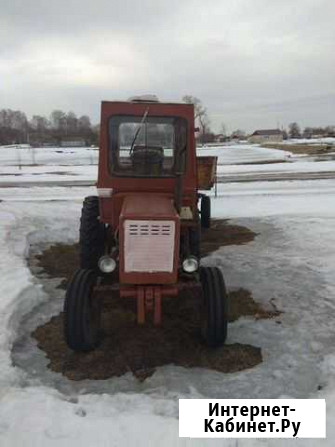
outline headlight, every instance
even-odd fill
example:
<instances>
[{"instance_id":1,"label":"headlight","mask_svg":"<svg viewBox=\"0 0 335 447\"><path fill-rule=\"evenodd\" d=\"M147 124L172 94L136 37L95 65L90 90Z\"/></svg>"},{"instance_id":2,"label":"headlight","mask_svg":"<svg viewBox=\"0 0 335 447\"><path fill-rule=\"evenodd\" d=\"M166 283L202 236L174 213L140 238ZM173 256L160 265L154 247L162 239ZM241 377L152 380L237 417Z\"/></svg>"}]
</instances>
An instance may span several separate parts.
<instances>
[{"instance_id":1,"label":"headlight","mask_svg":"<svg viewBox=\"0 0 335 447\"><path fill-rule=\"evenodd\" d=\"M196 257L192 256L191 256L183 260L182 266L183 270L188 273L192 273L198 270L199 264L199 263Z\"/></svg>"},{"instance_id":2,"label":"headlight","mask_svg":"<svg viewBox=\"0 0 335 447\"><path fill-rule=\"evenodd\" d=\"M114 259L107 255L103 256L99 259L98 264L100 270L105 273L110 273L114 271L116 267L116 262Z\"/></svg>"}]
</instances>

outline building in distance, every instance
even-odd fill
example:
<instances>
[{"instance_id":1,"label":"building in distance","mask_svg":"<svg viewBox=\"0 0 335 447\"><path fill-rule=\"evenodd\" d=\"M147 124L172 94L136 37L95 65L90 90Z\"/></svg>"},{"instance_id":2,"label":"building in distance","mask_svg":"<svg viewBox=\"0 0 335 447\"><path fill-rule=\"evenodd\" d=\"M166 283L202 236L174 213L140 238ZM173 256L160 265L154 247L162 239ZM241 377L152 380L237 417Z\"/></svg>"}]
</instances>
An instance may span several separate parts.
<instances>
[{"instance_id":1,"label":"building in distance","mask_svg":"<svg viewBox=\"0 0 335 447\"><path fill-rule=\"evenodd\" d=\"M250 136L248 140L250 143L254 143L259 144L267 142L275 143L282 142L283 140L283 133L281 130L277 129L267 129L263 130L257 130Z\"/></svg>"}]
</instances>

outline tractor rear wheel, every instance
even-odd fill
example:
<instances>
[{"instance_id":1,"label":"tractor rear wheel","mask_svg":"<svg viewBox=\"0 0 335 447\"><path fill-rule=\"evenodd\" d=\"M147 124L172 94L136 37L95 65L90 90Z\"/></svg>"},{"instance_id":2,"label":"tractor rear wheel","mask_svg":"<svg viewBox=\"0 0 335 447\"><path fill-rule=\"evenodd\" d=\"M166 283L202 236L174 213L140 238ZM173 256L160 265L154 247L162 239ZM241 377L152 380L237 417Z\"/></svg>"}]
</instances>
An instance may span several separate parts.
<instances>
[{"instance_id":1,"label":"tractor rear wheel","mask_svg":"<svg viewBox=\"0 0 335 447\"><path fill-rule=\"evenodd\" d=\"M200 224L198 225L190 228L189 231L189 243L190 253L198 258L200 257L200 249L201 235L201 231Z\"/></svg>"},{"instance_id":2,"label":"tractor rear wheel","mask_svg":"<svg viewBox=\"0 0 335 447\"><path fill-rule=\"evenodd\" d=\"M225 284L221 271L216 267L201 267L200 272L200 278L203 292L204 308L204 314L203 335L208 346L213 347L217 347L223 345L227 336L228 312L228 302Z\"/></svg>"},{"instance_id":3,"label":"tractor rear wheel","mask_svg":"<svg viewBox=\"0 0 335 447\"><path fill-rule=\"evenodd\" d=\"M211 204L210 197L205 195L204 194L201 198L200 212L201 220L201 227L206 229L210 228L211 218Z\"/></svg>"},{"instance_id":4,"label":"tractor rear wheel","mask_svg":"<svg viewBox=\"0 0 335 447\"><path fill-rule=\"evenodd\" d=\"M92 270L88 270L80 269L75 273L70 282L67 289L64 305L64 334L67 345L74 351L83 352L92 350L97 347L101 340L101 301L97 298L93 298L93 289L97 281L97 274Z\"/></svg>"},{"instance_id":5,"label":"tractor rear wheel","mask_svg":"<svg viewBox=\"0 0 335 447\"><path fill-rule=\"evenodd\" d=\"M80 225L80 236L79 240L80 250L80 268L98 270L98 260L104 253L105 225L99 221L99 199L95 196L90 196L85 198L83 204Z\"/></svg>"}]
</instances>

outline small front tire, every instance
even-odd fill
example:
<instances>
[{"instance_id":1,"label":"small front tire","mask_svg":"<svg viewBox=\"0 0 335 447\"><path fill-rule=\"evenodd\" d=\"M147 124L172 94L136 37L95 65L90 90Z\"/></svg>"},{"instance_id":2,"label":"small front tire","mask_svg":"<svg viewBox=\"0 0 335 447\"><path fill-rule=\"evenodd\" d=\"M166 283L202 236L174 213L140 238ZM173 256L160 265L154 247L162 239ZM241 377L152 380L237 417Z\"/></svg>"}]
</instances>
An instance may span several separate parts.
<instances>
[{"instance_id":1,"label":"small front tire","mask_svg":"<svg viewBox=\"0 0 335 447\"><path fill-rule=\"evenodd\" d=\"M101 340L101 303L99 298L94 298L93 293L97 280L97 274L92 270L79 269L74 275L71 280L67 289L64 305L64 332L65 340L69 348L75 351L81 352L90 351L97 347Z\"/></svg>"},{"instance_id":2,"label":"small front tire","mask_svg":"<svg viewBox=\"0 0 335 447\"><path fill-rule=\"evenodd\" d=\"M224 344L227 336L228 316L228 302L225 284L221 271L216 267L200 267L200 278L202 287L204 308L203 323L204 323L202 328L204 338L208 346L213 347L218 347Z\"/></svg>"},{"instance_id":3,"label":"small front tire","mask_svg":"<svg viewBox=\"0 0 335 447\"><path fill-rule=\"evenodd\" d=\"M97 196L90 196L85 198L83 204L80 222L80 236L79 240L80 252L80 267L83 269L89 269L98 270L98 259L104 254L105 232L105 225L99 221L99 200Z\"/></svg>"}]
</instances>

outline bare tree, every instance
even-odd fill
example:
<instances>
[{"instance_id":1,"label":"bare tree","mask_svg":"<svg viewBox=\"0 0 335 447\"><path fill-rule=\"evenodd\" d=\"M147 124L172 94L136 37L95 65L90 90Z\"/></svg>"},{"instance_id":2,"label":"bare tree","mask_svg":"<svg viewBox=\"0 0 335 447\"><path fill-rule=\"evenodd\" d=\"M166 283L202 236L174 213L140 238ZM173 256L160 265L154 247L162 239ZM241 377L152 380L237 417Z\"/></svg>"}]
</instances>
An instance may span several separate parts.
<instances>
[{"instance_id":1,"label":"bare tree","mask_svg":"<svg viewBox=\"0 0 335 447\"><path fill-rule=\"evenodd\" d=\"M222 122L220 126L220 134L223 134L221 135L226 136L226 134L227 132L225 123Z\"/></svg>"},{"instance_id":2,"label":"bare tree","mask_svg":"<svg viewBox=\"0 0 335 447\"><path fill-rule=\"evenodd\" d=\"M22 143L26 141L27 137L28 126L28 122L25 113L18 111L14 111L10 109L2 109L0 112L0 125L1 135L0 139L1 143L9 144L14 143Z\"/></svg>"},{"instance_id":3,"label":"bare tree","mask_svg":"<svg viewBox=\"0 0 335 447\"><path fill-rule=\"evenodd\" d=\"M13 111L9 109L4 109L0 110L0 126L4 128L12 128L13 115Z\"/></svg>"},{"instance_id":4,"label":"bare tree","mask_svg":"<svg viewBox=\"0 0 335 447\"><path fill-rule=\"evenodd\" d=\"M90 118L86 115L82 115L84 116L79 117L78 121L78 125L79 129L83 129L88 130L86 129L91 129L91 123Z\"/></svg>"},{"instance_id":5,"label":"bare tree","mask_svg":"<svg viewBox=\"0 0 335 447\"><path fill-rule=\"evenodd\" d=\"M34 115L30 121L29 125L30 123L31 128L41 133L45 132L49 127L50 125L50 123L46 117L38 115Z\"/></svg>"},{"instance_id":6,"label":"bare tree","mask_svg":"<svg viewBox=\"0 0 335 447\"><path fill-rule=\"evenodd\" d=\"M200 99L196 97L190 95L186 95L182 98L185 103L192 104L194 105L194 117L196 122L198 122L201 128L202 142L204 145L204 137L209 131L209 126L210 122L207 114L207 110L203 105Z\"/></svg>"},{"instance_id":7,"label":"bare tree","mask_svg":"<svg viewBox=\"0 0 335 447\"><path fill-rule=\"evenodd\" d=\"M85 139L86 145L97 144L98 140L98 126L92 126L89 116L84 115L79 118L72 112L65 113L61 110L54 110L50 116L50 122L45 116L39 115L35 115L28 121L25 113L18 110L4 109L0 109L0 145L5 144L10 144L29 143L34 146L46 143L59 144L65 138L70 136Z\"/></svg>"},{"instance_id":8,"label":"bare tree","mask_svg":"<svg viewBox=\"0 0 335 447\"><path fill-rule=\"evenodd\" d=\"M27 130L27 123L28 123L26 115L23 112L19 111L13 111L12 114L12 128L24 132Z\"/></svg>"},{"instance_id":9,"label":"bare tree","mask_svg":"<svg viewBox=\"0 0 335 447\"><path fill-rule=\"evenodd\" d=\"M325 129L326 136L330 137L334 137L335 135L335 126L333 125L329 125L331 126L327 126Z\"/></svg>"},{"instance_id":10,"label":"bare tree","mask_svg":"<svg viewBox=\"0 0 335 447\"><path fill-rule=\"evenodd\" d=\"M67 113L66 118L66 129L68 134L72 134L72 135L76 133L78 124L78 119L75 113L71 111Z\"/></svg>"},{"instance_id":11,"label":"bare tree","mask_svg":"<svg viewBox=\"0 0 335 447\"><path fill-rule=\"evenodd\" d=\"M304 131L303 132L303 136L304 138L308 138L308 139L312 137L313 133L313 128L311 127L305 127Z\"/></svg>"},{"instance_id":12,"label":"bare tree","mask_svg":"<svg viewBox=\"0 0 335 447\"><path fill-rule=\"evenodd\" d=\"M299 125L295 122L289 124L289 137L292 138L299 138L301 135L300 129Z\"/></svg>"},{"instance_id":13,"label":"bare tree","mask_svg":"<svg viewBox=\"0 0 335 447\"><path fill-rule=\"evenodd\" d=\"M244 138L246 134L244 133L246 132L240 129L236 129L238 130L233 131L231 135L232 138L240 139Z\"/></svg>"},{"instance_id":14,"label":"bare tree","mask_svg":"<svg viewBox=\"0 0 335 447\"><path fill-rule=\"evenodd\" d=\"M51 113L50 118L51 124L54 130L60 130L65 127L64 126L66 115L63 111L59 110L55 110Z\"/></svg>"}]
</instances>

